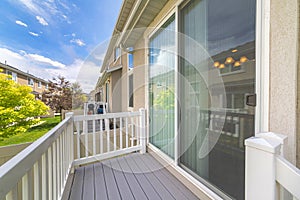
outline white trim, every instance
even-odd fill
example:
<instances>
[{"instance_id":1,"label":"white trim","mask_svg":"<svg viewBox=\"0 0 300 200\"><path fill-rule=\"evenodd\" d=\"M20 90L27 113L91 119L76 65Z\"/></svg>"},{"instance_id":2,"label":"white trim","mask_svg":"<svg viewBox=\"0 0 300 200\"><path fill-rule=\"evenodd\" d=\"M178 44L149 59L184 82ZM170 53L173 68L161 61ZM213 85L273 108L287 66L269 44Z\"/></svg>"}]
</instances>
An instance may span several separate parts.
<instances>
[{"instance_id":1,"label":"white trim","mask_svg":"<svg viewBox=\"0 0 300 200\"><path fill-rule=\"evenodd\" d=\"M176 5L173 5L175 6L171 8L162 18L159 23L154 26L155 27L149 27L152 28L148 34L147 35L148 39L150 40L150 39L167 21L168 20L173 16L171 15L176 15ZM177 31L176 29L175 31Z\"/></svg>"},{"instance_id":2,"label":"white trim","mask_svg":"<svg viewBox=\"0 0 300 200\"><path fill-rule=\"evenodd\" d=\"M118 66L110 68L106 70L108 74L109 73L116 71L120 69L122 69L123 66L122 65L118 65Z\"/></svg>"},{"instance_id":3,"label":"white trim","mask_svg":"<svg viewBox=\"0 0 300 200\"><path fill-rule=\"evenodd\" d=\"M175 114L174 119L174 132L175 130L174 137L174 159L175 165L178 165L179 155L179 143L180 145L179 138L179 127L178 125L180 121L179 120L179 110L178 99L176 98L179 98L179 82L178 84L179 78L179 64L178 59L179 61L178 55L176 55L175 62L175 69L174 78L175 84L174 82L175 88L174 86L175 92L174 113ZM178 54L179 50L178 31L179 33L179 10L178 6L176 6L175 15L175 20L174 18L175 24L175 46L176 54Z\"/></svg>"},{"instance_id":4,"label":"white trim","mask_svg":"<svg viewBox=\"0 0 300 200\"><path fill-rule=\"evenodd\" d=\"M206 195L210 198L216 200L222 200L224 199L219 196L209 188L203 184L202 183L187 172L177 165L175 164L174 160L170 159L170 157L169 157L160 150L154 146L150 144L148 147L150 149L158 156L166 162L170 164L170 166L174 169L179 173L191 183Z\"/></svg>"},{"instance_id":5,"label":"white trim","mask_svg":"<svg viewBox=\"0 0 300 200\"><path fill-rule=\"evenodd\" d=\"M270 0L265 0L259 1L257 0L256 3L256 84L257 104L255 112L255 133L269 131L269 68L270 38Z\"/></svg>"},{"instance_id":6,"label":"white trim","mask_svg":"<svg viewBox=\"0 0 300 200\"><path fill-rule=\"evenodd\" d=\"M141 4L142 0L138 0L134 6L134 7L131 12L125 25L124 29L123 29L121 34L116 43L115 43L116 45L114 46L119 46L119 45L121 42L124 36L127 31L129 25L133 19L133 18L136 13L138 9L140 4Z\"/></svg>"}]
</instances>

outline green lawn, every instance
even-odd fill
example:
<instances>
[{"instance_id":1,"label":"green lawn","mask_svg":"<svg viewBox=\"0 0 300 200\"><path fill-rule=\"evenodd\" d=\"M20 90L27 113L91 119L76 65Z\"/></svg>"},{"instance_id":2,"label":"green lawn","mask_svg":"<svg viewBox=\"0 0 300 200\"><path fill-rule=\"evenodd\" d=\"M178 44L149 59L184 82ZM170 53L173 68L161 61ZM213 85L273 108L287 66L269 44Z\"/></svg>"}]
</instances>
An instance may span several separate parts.
<instances>
[{"instance_id":1,"label":"green lawn","mask_svg":"<svg viewBox=\"0 0 300 200\"><path fill-rule=\"evenodd\" d=\"M31 128L27 130L27 132L20 134L15 135L3 140L4 141L0 141L0 146L4 146L23 143L30 142L32 142L36 140L42 136L54 127L60 122L60 116L55 116L57 117L46 118L42 118L41 121L45 121L45 122L37 126Z\"/></svg>"}]
</instances>

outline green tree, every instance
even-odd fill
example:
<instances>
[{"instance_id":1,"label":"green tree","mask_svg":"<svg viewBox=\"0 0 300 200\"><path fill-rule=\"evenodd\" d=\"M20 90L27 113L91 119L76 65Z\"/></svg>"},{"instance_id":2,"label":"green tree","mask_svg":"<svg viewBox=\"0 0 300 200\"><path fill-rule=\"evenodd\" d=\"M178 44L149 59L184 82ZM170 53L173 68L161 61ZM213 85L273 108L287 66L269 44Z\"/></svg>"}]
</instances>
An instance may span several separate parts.
<instances>
[{"instance_id":1,"label":"green tree","mask_svg":"<svg viewBox=\"0 0 300 200\"><path fill-rule=\"evenodd\" d=\"M0 140L1 140L15 134L22 133L26 132L27 129L36 124L39 123L39 119L35 117L46 114L49 108L45 104L39 100L36 100L34 95L32 93L32 88L28 86L21 85L13 81L10 76L0 73L0 131Z\"/></svg>"},{"instance_id":2,"label":"green tree","mask_svg":"<svg viewBox=\"0 0 300 200\"><path fill-rule=\"evenodd\" d=\"M87 101L87 98L85 94L84 94L82 89L79 83L78 82L74 82L76 83L73 83L71 87L72 89L72 108L75 109L83 108L84 103Z\"/></svg>"},{"instance_id":3,"label":"green tree","mask_svg":"<svg viewBox=\"0 0 300 200\"><path fill-rule=\"evenodd\" d=\"M160 91L158 95L154 100L154 107L157 109L161 109L170 110L174 109L174 101L175 97L173 88L168 88L168 89Z\"/></svg>"},{"instance_id":4,"label":"green tree","mask_svg":"<svg viewBox=\"0 0 300 200\"><path fill-rule=\"evenodd\" d=\"M70 110L72 107L72 98L71 83L61 76L56 77L58 78L53 78L53 81L49 80L48 86L48 90L45 90L42 94L42 101L47 105L53 110L62 114L62 110Z\"/></svg>"}]
</instances>

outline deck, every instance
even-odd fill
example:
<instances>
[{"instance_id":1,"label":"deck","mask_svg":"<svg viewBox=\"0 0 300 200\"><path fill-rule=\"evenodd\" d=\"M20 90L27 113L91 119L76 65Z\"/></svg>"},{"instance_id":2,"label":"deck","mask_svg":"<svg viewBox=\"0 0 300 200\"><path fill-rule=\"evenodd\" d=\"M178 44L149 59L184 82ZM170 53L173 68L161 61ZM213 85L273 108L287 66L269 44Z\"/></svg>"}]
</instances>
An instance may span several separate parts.
<instances>
[{"instance_id":1,"label":"deck","mask_svg":"<svg viewBox=\"0 0 300 200\"><path fill-rule=\"evenodd\" d=\"M147 199L151 199L156 200L161 199L165 200L172 199L191 199L198 199L191 191L178 180L149 154L132 153L125 156L115 158L77 168L74 175L69 195L67 199L73 200L80 199L99 199L103 200L107 199L114 200L123 199L127 200L134 199L140 200Z\"/></svg>"}]
</instances>

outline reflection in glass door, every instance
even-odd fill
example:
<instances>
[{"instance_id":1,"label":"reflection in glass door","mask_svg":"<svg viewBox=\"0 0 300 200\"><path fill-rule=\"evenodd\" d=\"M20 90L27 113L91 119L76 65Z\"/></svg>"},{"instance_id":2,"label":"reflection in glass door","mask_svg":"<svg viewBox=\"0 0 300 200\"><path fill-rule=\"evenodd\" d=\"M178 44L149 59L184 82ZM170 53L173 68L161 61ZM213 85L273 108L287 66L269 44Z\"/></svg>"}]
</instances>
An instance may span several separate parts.
<instances>
[{"instance_id":1,"label":"reflection in glass door","mask_svg":"<svg viewBox=\"0 0 300 200\"><path fill-rule=\"evenodd\" d=\"M246 97L255 93L255 26L256 0L250 0L245 1L237 0L192 0L180 10L180 30L186 37L181 38L179 46L182 56L179 63L179 72L183 78L180 82L180 136L180 165L194 176L217 192L221 193L236 199L244 199L244 167L245 155L244 140L254 134L254 127L255 107L247 105ZM191 63L185 58L193 56L200 56L207 53L211 58L209 62ZM210 84L210 74L216 71L223 82L222 84ZM206 142L210 143L214 138L216 142L207 155L201 155L201 149L206 148ZM191 39L206 50L204 52L196 51L191 51ZM220 135L216 138L211 137L216 133ZM225 93L220 89L225 87ZM219 107L212 107L218 103ZM218 129L221 123L222 129ZM205 138L210 138L207 142Z\"/></svg>"},{"instance_id":2,"label":"reflection in glass door","mask_svg":"<svg viewBox=\"0 0 300 200\"><path fill-rule=\"evenodd\" d=\"M173 16L150 38L149 73L149 102L150 106L149 111L150 122L149 126L150 130L150 143L152 144L171 157L174 157L174 136L175 128L174 119L175 114L174 111L175 97L174 93L175 89L175 57L174 53L175 47L175 17Z\"/></svg>"}]
</instances>

